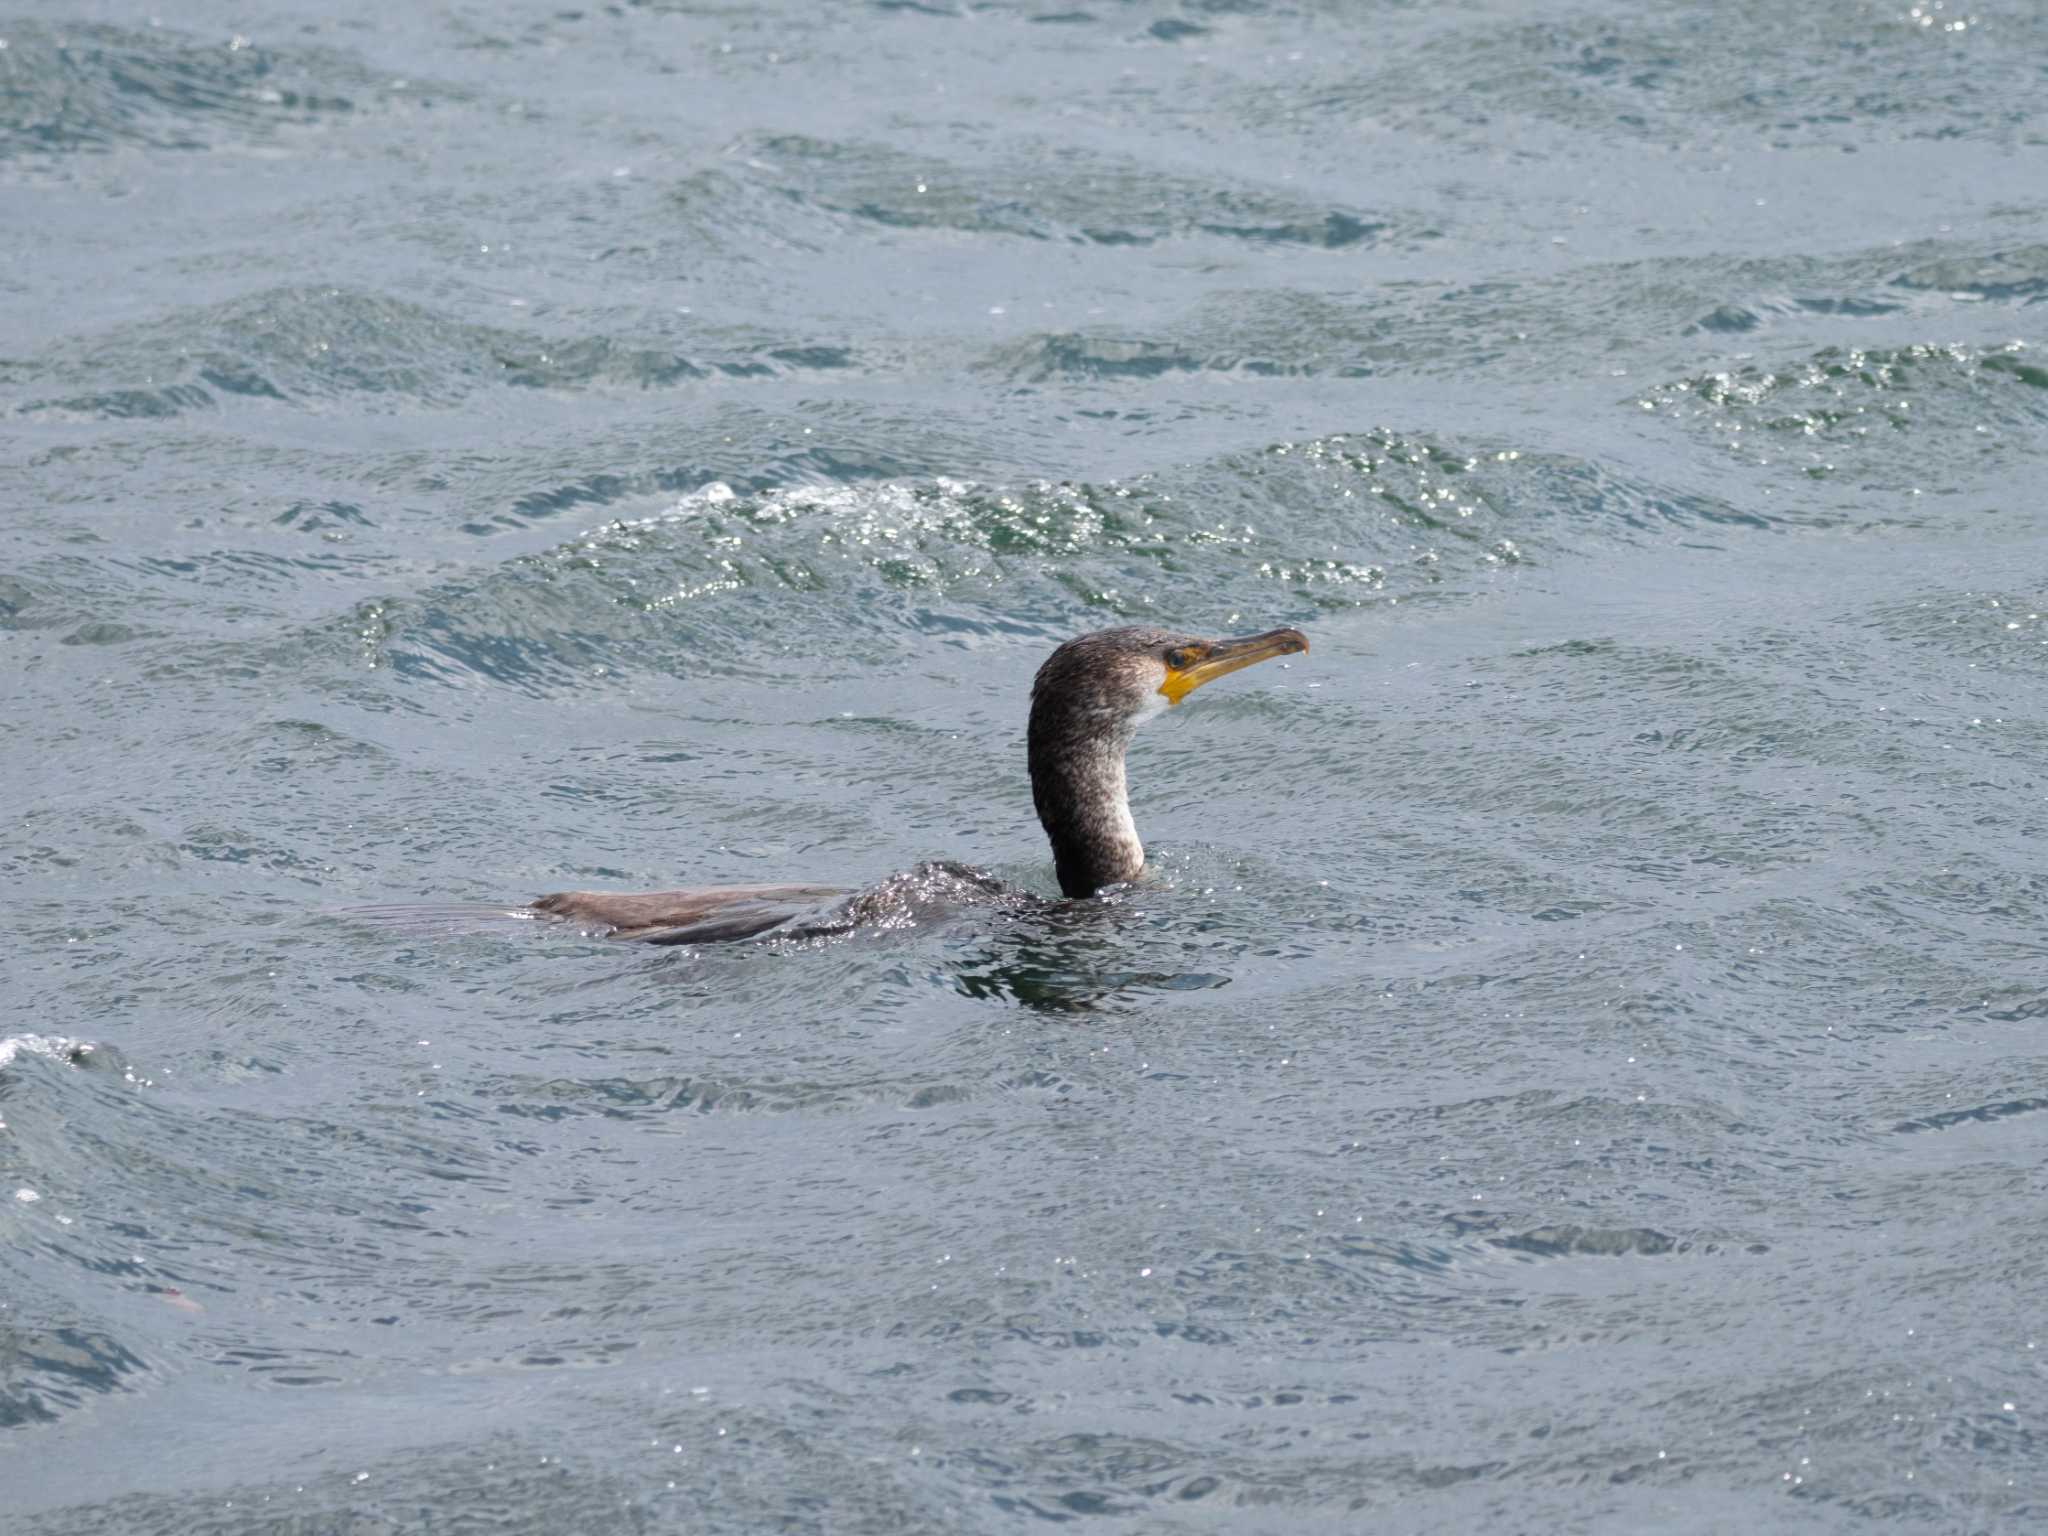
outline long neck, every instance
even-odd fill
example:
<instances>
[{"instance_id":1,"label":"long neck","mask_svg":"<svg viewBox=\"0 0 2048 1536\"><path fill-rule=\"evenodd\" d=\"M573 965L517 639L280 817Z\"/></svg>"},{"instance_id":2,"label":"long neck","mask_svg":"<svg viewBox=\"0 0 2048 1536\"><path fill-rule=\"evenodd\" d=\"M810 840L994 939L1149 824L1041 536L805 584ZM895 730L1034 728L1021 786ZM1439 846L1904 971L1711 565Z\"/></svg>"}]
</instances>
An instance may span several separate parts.
<instances>
[{"instance_id":1,"label":"long neck","mask_svg":"<svg viewBox=\"0 0 2048 1536\"><path fill-rule=\"evenodd\" d=\"M1104 730L1101 722L1081 719L1065 711L1034 708L1030 722L1029 761L1035 807L1050 841L1063 894L1082 898L1109 884L1134 879L1143 868L1144 854L1128 806L1124 753L1132 731L1122 722Z\"/></svg>"}]
</instances>

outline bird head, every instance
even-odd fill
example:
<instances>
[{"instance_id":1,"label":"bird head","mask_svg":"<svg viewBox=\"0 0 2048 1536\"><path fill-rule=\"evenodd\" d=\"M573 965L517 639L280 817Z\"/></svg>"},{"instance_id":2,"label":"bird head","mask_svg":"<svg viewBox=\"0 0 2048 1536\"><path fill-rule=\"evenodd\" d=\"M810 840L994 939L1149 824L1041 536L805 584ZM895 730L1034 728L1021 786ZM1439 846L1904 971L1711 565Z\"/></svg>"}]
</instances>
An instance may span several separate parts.
<instances>
[{"instance_id":1,"label":"bird head","mask_svg":"<svg viewBox=\"0 0 2048 1536\"><path fill-rule=\"evenodd\" d=\"M1139 625L1097 631L1063 643L1041 667L1033 685L1034 717L1042 711L1057 713L1072 728L1100 735L1127 735L1138 723L1179 703L1203 684L1260 661L1308 651L1308 641L1298 629L1282 628L1247 637L1207 639Z\"/></svg>"}]
</instances>

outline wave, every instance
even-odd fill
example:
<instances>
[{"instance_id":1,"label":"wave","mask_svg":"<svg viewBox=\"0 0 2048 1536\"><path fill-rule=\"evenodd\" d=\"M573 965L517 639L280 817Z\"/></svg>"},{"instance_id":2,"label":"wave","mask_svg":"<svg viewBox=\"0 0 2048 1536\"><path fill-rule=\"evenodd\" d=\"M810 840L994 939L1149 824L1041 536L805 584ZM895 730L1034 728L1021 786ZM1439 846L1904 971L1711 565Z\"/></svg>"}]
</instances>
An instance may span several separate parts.
<instances>
[{"instance_id":1,"label":"wave","mask_svg":"<svg viewBox=\"0 0 2048 1536\"><path fill-rule=\"evenodd\" d=\"M98 24L56 26L33 22L11 25L6 35L7 114L0 118L0 162L136 146L167 150L200 150L269 138L285 130L350 116L388 101L401 92L347 53L319 48L280 50L236 36L204 40L171 28L130 29Z\"/></svg>"},{"instance_id":2,"label":"wave","mask_svg":"<svg viewBox=\"0 0 2048 1536\"><path fill-rule=\"evenodd\" d=\"M370 411L452 404L480 388L657 390L703 380L740 380L848 370L861 364L848 346L689 327L674 316L666 343L643 336L632 343L603 335L549 337L535 330L475 324L425 305L374 293L334 287L283 287L165 317L62 349L44 360L13 369L13 414L36 417L161 418L218 408L237 400L303 405L345 398ZM137 383L109 383L125 374Z\"/></svg>"},{"instance_id":3,"label":"wave","mask_svg":"<svg viewBox=\"0 0 2048 1536\"><path fill-rule=\"evenodd\" d=\"M673 195L693 234L724 249L764 234L802 246L822 244L832 229L1003 237L1106 247L1145 247L1171 241L1213 241L1334 251L1410 245L1436 237L1431 219L1408 210L1375 210L1286 192L1210 172L1202 175L1066 146L1010 145L980 161L950 161L880 143L832 140L793 134L756 134L729 143L716 162L690 174Z\"/></svg>"}]
</instances>

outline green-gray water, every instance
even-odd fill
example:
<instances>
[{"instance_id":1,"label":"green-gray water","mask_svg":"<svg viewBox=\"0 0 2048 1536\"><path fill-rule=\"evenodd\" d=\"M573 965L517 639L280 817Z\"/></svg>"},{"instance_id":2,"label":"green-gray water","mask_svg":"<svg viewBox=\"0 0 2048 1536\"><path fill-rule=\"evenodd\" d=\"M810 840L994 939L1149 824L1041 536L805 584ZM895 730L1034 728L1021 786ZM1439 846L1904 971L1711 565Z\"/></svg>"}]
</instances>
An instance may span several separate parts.
<instances>
[{"instance_id":1,"label":"green-gray water","mask_svg":"<svg viewBox=\"0 0 2048 1536\"><path fill-rule=\"evenodd\" d=\"M0 1488L10 1533L1006 1531L1067 1519L1104 1531L2027 1531L2048 1517L2048 1288L2048 481L2048 12L2030 4L1382 5L1243 0L321 7L285 0L165 9L31 3L0 21L0 650L9 936L0 972ZM352 919L346 907L742 880L869 885L939 857L1052 891L1021 752L1029 677L1060 638L1123 621L1218 633L1299 625L1314 652L1222 681L1139 735L1130 774L1152 878L1117 898L1039 912L912 903L852 938L657 952L537 928L421 935Z\"/></svg>"}]
</instances>

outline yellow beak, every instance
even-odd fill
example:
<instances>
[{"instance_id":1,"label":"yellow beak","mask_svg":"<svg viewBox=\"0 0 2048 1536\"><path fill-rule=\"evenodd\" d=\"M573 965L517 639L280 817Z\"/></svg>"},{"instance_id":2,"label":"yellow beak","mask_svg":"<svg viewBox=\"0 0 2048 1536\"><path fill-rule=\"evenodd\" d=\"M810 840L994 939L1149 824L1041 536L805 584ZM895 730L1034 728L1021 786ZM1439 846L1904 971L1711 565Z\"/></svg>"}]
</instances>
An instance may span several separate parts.
<instances>
[{"instance_id":1,"label":"yellow beak","mask_svg":"<svg viewBox=\"0 0 2048 1536\"><path fill-rule=\"evenodd\" d=\"M1310 644L1300 630L1282 628L1254 636L1191 644L1182 650L1194 654L1182 667L1170 666L1158 691L1174 706L1192 691L1215 678L1270 658L1307 652Z\"/></svg>"}]
</instances>

